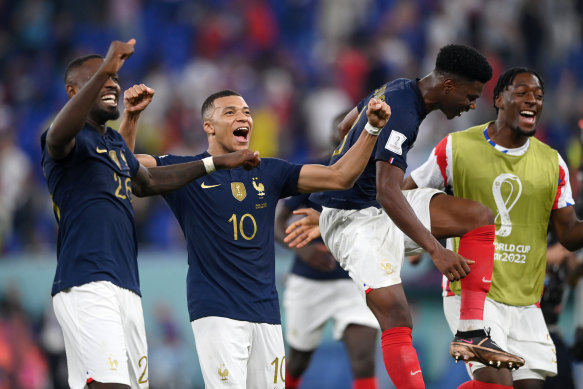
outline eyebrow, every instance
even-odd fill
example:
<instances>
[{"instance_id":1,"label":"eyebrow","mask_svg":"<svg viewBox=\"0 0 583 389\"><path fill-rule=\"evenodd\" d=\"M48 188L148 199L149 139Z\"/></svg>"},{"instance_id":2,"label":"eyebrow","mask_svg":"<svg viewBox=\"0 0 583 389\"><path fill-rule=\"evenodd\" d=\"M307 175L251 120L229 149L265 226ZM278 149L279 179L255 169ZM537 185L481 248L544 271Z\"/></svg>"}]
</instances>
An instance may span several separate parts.
<instances>
[{"instance_id":1,"label":"eyebrow","mask_svg":"<svg viewBox=\"0 0 583 389\"><path fill-rule=\"evenodd\" d=\"M234 106L230 105L232 106L227 106L222 108L223 111L229 109L233 109L235 110L239 108L236 106ZM251 109L247 106L244 106L240 109L245 110L249 110Z\"/></svg>"}]
</instances>

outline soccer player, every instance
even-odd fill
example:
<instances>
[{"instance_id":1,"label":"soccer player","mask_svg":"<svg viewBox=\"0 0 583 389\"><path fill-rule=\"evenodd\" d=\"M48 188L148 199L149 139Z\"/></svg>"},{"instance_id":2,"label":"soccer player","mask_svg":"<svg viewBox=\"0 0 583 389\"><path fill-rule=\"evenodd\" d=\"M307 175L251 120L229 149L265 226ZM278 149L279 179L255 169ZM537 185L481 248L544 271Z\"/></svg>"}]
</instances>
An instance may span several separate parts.
<instances>
[{"instance_id":1,"label":"soccer player","mask_svg":"<svg viewBox=\"0 0 583 389\"><path fill-rule=\"evenodd\" d=\"M437 145L426 162L412 173L405 183L407 188L428 186L440 188L451 187L455 196L479 201L491 208L496 214L495 260L491 286L485 305L485 325L491 328L492 335L500 345L525 357L525 366L516 372L496 371L479 363L469 364L474 380L463 384L460 388L543 388L545 377L555 375L557 371L555 350L539 305L545 279L548 223L552 222L558 241L570 251L583 247L583 223L576 217L567 166L558 152L533 137L543 108L544 88L543 80L535 71L519 67L509 69L500 76L494 90L494 104L497 114L496 120L449 135ZM457 320L455 313L460 304L459 283L444 280L444 311L451 329L456 328ZM456 240L453 248L460 248Z\"/></svg>"},{"instance_id":2,"label":"soccer player","mask_svg":"<svg viewBox=\"0 0 583 389\"><path fill-rule=\"evenodd\" d=\"M377 98L391 103L392 111L391 119L385 128L365 170L352 189L311 195L311 199L324 207L318 222L322 237L331 252L366 294L366 301L381 325L383 356L386 368L394 384L399 388L424 388L424 383L417 355L412 345L412 320L401 282L400 273L404 255L412 255L421 249L427 251L438 269L451 281L462 279L463 290L459 327L452 343L452 356L467 361L475 360L500 367L517 368L523 363L522 359L504 351L494 343L483 327L484 300L489 289L493 262L494 219L491 210L477 202L449 196L440 191L428 188L401 192L401 186L407 165L406 157L417 136L419 125L429 112L440 109L449 120L474 107L486 82L490 80L492 73L488 60L473 48L455 44L442 47L438 54L434 70L420 80L398 79L385 84L365 98L343 121L353 127L331 159L333 163L367 126L360 112L369 99ZM459 253L445 249L437 239L461 235ZM285 239L296 242L293 233ZM290 231L302 223L291 224ZM301 242L305 234L300 232L298 238Z\"/></svg>"},{"instance_id":3,"label":"soccer player","mask_svg":"<svg viewBox=\"0 0 583 389\"><path fill-rule=\"evenodd\" d=\"M302 375L308 367L313 353L321 342L325 324L331 320L334 327L333 333L334 339L342 339L346 349L354 379L353 389L377 389L377 383L375 375L375 353L379 327L376 319L362 298L356 285L330 254L323 242L319 240L299 249L295 249L295 257L290 273L287 277L283 302L286 319L286 330L285 339L289 347L286 356L286 389L299 388ZM309 206L321 210L320 206L309 201L309 194L303 194L280 201L276 209L275 228L275 237L282 244L285 236L285 230L294 209ZM331 146L335 147L340 141L337 125L347 112L344 112L333 121L331 141ZM329 156L320 161L326 165L329 160Z\"/></svg>"},{"instance_id":4,"label":"soccer player","mask_svg":"<svg viewBox=\"0 0 583 389\"><path fill-rule=\"evenodd\" d=\"M65 84L69 100L57 115L50 127L41 135L42 163L58 224L57 253L57 267L52 290L54 310L64 335L70 387L74 389L90 388L95 389L148 388L148 366L147 347L138 276L136 232L131 198L132 192L139 196L161 193L174 189L206 174L205 165L200 161L169 167L147 169L139 164L119 133L107 126L107 122L118 117L118 98L120 94L117 72L134 51L135 39L126 42L112 41L105 58L97 55L83 56L72 61L65 71ZM248 169L257 166L260 161L256 154L245 149L237 153L214 157L215 167L227 168L245 165Z\"/></svg>"},{"instance_id":5,"label":"soccer player","mask_svg":"<svg viewBox=\"0 0 583 389\"><path fill-rule=\"evenodd\" d=\"M390 108L386 103L371 98L367 111L369 127L346 155L332 166L318 165L296 165L279 159L263 158L258 168L247 171L240 169L214 173L164 197L181 225L187 241L189 268L187 278L187 296L189 313L204 380L207 387L246 388L285 388L285 360L278 297L275 285L274 221L277 202L281 198L313 191L350 188L361 173L375 144L380 128L384 127L390 115ZM209 143L208 150L196 156L160 156L138 155L138 159L147 166L168 165L202 159L205 163L214 155L248 149L253 127L251 111L243 98L234 91L224 90L208 96L202 107L203 127ZM131 148L135 137L135 126L129 125L122 130Z\"/></svg>"}]
</instances>

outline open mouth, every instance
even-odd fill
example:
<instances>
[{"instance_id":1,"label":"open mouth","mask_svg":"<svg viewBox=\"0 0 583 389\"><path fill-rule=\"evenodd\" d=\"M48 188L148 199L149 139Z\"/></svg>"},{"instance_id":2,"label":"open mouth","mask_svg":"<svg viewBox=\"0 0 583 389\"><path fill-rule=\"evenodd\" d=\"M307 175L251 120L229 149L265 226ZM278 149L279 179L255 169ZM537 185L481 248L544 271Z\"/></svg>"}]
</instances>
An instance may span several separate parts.
<instances>
[{"instance_id":1,"label":"open mouth","mask_svg":"<svg viewBox=\"0 0 583 389\"><path fill-rule=\"evenodd\" d=\"M523 121L530 124L534 124L536 119L536 112L531 110L521 110L520 113L520 115Z\"/></svg>"},{"instance_id":2,"label":"open mouth","mask_svg":"<svg viewBox=\"0 0 583 389\"><path fill-rule=\"evenodd\" d=\"M112 93L107 93L101 97L101 101L105 103L105 105L112 107L117 107L118 103L118 99L116 94Z\"/></svg>"},{"instance_id":3,"label":"open mouth","mask_svg":"<svg viewBox=\"0 0 583 389\"><path fill-rule=\"evenodd\" d=\"M248 127L238 127L233 133L233 134L237 140L238 141L243 143L248 141L248 137L250 131Z\"/></svg>"}]
</instances>

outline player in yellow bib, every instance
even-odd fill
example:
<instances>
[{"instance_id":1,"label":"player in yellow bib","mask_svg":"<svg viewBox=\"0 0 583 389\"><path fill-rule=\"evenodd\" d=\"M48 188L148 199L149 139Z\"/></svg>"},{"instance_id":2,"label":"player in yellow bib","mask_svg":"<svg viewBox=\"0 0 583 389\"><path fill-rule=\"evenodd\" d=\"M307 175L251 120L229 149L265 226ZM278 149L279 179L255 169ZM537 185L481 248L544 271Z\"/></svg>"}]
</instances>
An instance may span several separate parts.
<instances>
[{"instance_id":1,"label":"player in yellow bib","mask_svg":"<svg viewBox=\"0 0 583 389\"><path fill-rule=\"evenodd\" d=\"M515 371L487 367L479 363L469 363L468 367L474 380L462 384L459 388L543 388L545 377L556 375L557 367L554 345L549 335L539 304L545 276L548 222L552 222L560 242L571 251L583 247L583 223L576 217L567 166L558 152L533 137L543 108L544 82L537 73L527 68L512 68L501 75L494 90L494 103L497 114L496 120L467 130L450 134L437 145L426 162L405 179L404 190L419 187L450 188L455 196L477 201L491 208L496 216L495 259L490 291L487 296L484 314L484 325L491 328L492 339L508 352L520 355L525 358L525 366ZM460 303L459 283L443 279L444 311L451 330L456 330ZM457 248L457 240L452 240L453 248Z\"/></svg>"}]
</instances>

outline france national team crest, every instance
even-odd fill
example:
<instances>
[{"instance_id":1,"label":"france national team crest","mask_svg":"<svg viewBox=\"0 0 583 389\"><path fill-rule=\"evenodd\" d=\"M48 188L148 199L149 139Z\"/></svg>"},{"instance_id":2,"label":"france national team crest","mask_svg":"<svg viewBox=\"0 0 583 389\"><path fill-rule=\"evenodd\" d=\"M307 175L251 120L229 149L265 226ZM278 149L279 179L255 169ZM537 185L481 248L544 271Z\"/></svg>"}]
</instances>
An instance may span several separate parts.
<instances>
[{"instance_id":1,"label":"france national team crest","mask_svg":"<svg viewBox=\"0 0 583 389\"><path fill-rule=\"evenodd\" d=\"M239 201L243 201L246 197L246 189L243 183L241 182L232 182L231 185L232 193L235 198Z\"/></svg>"}]
</instances>

